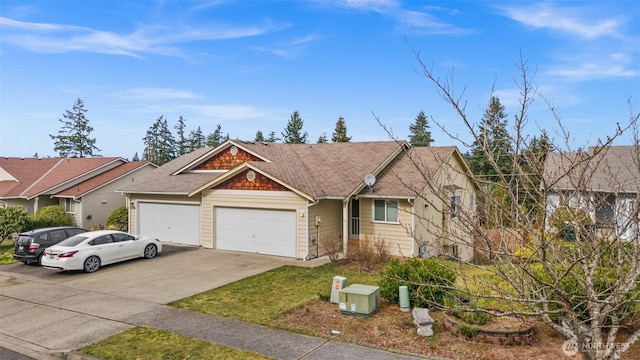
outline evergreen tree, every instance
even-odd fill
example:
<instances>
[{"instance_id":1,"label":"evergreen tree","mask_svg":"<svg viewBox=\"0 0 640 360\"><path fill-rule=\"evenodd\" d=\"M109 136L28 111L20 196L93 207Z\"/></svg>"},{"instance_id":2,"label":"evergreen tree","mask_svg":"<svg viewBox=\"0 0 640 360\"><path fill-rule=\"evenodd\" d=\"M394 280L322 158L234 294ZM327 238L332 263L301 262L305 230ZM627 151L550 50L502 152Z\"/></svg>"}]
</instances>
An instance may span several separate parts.
<instances>
[{"instance_id":1,"label":"evergreen tree","mask_svg":"<svg viewBox=\"0 0 640 360\"><path fill-rule=\"evenodd\" d=\"M139 157L138 152L135 152L134 157L133 155L132 161L140 161Z\"/></svg>"},{"instance_id":2,"label":"evergreen tree","mask_svg":"<svg viewBox=\"0 0 640 360\"><path fill-rule=\"evenodd\" d=\"M206 142L206 146L209 147L214 148L218 146L224 142L229 139L229 135L227 133L226 137L222 135L221 125L219 124L218 124L215 131L207 136Z\"/></svg>"},{"instance_id":3,"label":"evergreen tree","mask_svg":"<svg viewBox=\"0 0 640 360\"><path fill-rule=\"evenodd\" d=\"M263 134L262 131L258 130L255 136L254 141L257 142L265 142L265 139Z\"/></svg>"},{"instance_id":4,"label":"evergreen tree","mask_svg":"<svg viewBox=\"0 0 640 360\"><path fill-rule=\"evenodd\" d=\"M307 132L302 133L303 124L304 124L303 120L300 116L297 110L292 114L285 130L282 134L283 138L283 142L287 144L303 144L307 143Z\"/></svg>"},{"instance_id":5,"label":"evergreen tree","mask_svg":"<svg viewBox=\"0 0 640 360\"><path fill-rule=\"evenodd\" d=\"M185 137L186 121L182 116L180 116L177 124L174 128L176 131L177 136L176 143L177 148L176 150L177 156L185 155L188 151L188 139Z\"/></svg>"},{"instance_id":6,"label":"evergreen tree","mask_svg":"<svg viewBox=\"0 0 640 360\"><path fill-rule=\"evenodd\" d=\"M203 147L205 146L205 138L201 129L199 126L196 130L192 130L189 134L188 141L189 146L189 150L190 152Z\"/></svg>"},{"instance_id":7,"label":"evergreen tree","mask_svg":"<svg viewBox=\"0 0 640 360\"><path fill-rule=\"evenodd\" d=\"M409 141L412 146L419 147L426 147L431 146L431 143L435 141L431 138L431 133L428 129L431 127L428 125L428 121L424 111L420 111L415 120L414 124L410 125L409 129L411 133L409 136Z\"/></svg>"},{"instance_id":8,"label":"evergreen tree","mask_svg":"<svg viewBox=\"0 0 640 360\"><path fill-rule=\"evenodd\" d=\"M86 118L85 114L88 110L84 109L84 104L82 100L78 98L76 102L72 107L72 111L66 110L63 116L66 120L58 119L63 124L61 130L58 131L58 135L49 135L54 141L54 150L62 157L77 157L81 158L88 157L97 156L100 149L95 146L96 138L90 138L90 134L94 131L93 127L89 125L89 119Z\"/></svg>"},{"instance_id":9,"label":"evergreen tree","mask_svg":"<svg viewBox=\"0 0 640 360\"><path fill-rule=\"evenodd\" d=\"M144 159L152 162L160 166L176 158L175 149L175 140L168 126L167 121L164 116L160 116L149 129L143 141L145 145L145 150Z\"/></svg>"},{"instance_id":10,"label":"evergreen tree","mask_svg":"<svg viewBox=\"0 0 640 360\"><path fill-rule=\"evenodd\" d=\"M334 132L332 134L332 142L348 142L351 140L351 136L347 136L347 129L346 124L344 119L341 115L336 123Z\"/></svg>"},{"instance_id":11,"label":"evergreen tree","mask_svg":"<svg viewBox=\"0 0 640 360\"><path fill-rule=\"evenodd\" d=\"M328 141L326 134L327 133L322 133L324 134L320 136L317 142L318 144L323 143L327 143Z\"/></svg>"},{"instance_id":12,"label":"evergreen tree","mask_svg":"<svg viewBox=\"0 0 640 360\"><path fill-rule=\"evenodd\" d=\"M280 141L281 139L277 137L276 133L275 131L271 131L269 134L268 139L267 137L266 142L269 142L274 143Z\"/></svg>"},{"instance_id":13,"label":"evergreen tree","mask_svg":"<svg viewBox=\"0 0 640 360\"><path fill-rule=\"evenodd\" d=\"M488 181L496 182L500 180L498 173L505 174L508 176L512 173L512 160L513 146L507 128L507 116L504 111L505 109L498 97L492 96L487 107L484 112L478 131L478 135L472 145L472 149L471 156L469 160L470 167L474 174L484 177ZM497 167L500 171L496 171L496 167L489 160L496 162ZM509 182L511 178L506 178L505 181Z\"/></svg>"}]
</instances>

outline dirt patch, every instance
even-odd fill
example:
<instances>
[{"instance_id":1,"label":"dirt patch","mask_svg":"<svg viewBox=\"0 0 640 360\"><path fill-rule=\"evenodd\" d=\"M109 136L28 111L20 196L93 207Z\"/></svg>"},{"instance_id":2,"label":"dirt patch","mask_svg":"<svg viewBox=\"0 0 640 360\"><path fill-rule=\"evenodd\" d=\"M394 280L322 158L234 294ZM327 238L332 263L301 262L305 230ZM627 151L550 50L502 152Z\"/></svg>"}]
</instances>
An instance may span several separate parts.
<instances>
[{"instance_id":1,"label":"dirt patch","mask_svg":"<svg viewBox=\"0 0 640 360\"><path fill-rule=\"evenodd\" d=\"M336 304L319 300L297 308L278 319L274 325L316 336L404 353L432 358L475 360L483 359L500 360L538 359L542 360L553 359L572 359L579 360L582 356L569 357L563 354L562 345L566 339L544 324L536 325L538 341L532 345L506 346L469 341L463 336L456 336L448 332L443 325L443 315L439 312L431 312L432 316L436 322L434 326L434 336L427 338L418 335L411 312L402 312L398 306L382 299L380 311L368 318L364 318L340 313ZM640 346L637 342L625 355L624 359L640 359Z\"/></svg>"}]
</instances>

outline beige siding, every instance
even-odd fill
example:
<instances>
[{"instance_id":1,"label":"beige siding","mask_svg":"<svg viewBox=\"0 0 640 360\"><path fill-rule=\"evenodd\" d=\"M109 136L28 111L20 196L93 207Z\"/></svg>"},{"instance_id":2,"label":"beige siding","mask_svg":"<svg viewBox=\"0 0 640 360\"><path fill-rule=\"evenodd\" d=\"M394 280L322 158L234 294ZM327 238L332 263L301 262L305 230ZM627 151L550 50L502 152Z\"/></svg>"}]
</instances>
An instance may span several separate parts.
<instances>
[{"instance_id":1,"label":"beige siding","mask_svg":"<svg viewBox=\"0 0 640 360\"><path fill-rule=\"evenodd\" d=\"M342 243L343 234L342 233L342 210L343 202L340 200L322 200L309 208L309 234L311 239L316 239L318 245L311 248L312 257L326 255L333 245L329 245L329 242L338 241ZM316 224L316 217L320 217L321 220L319 224Z\"/></svg>"},{"instance_id":2,"label":"beige siding","mask_svg":"<svg viewBox=\"0 0 640 360\"><path fill-rule=\"evenodd\" d=\"M451 217L450 208L450 197L455 194L460 196L462 211L466 212L470 211L475 193L475 187L473 182L466 174L462 165L456 157L451 157L449 163L444 165L434 177L434 187L427 187L420 198L416 200L416 239L420 245L425 246L426 256L433 256L439 254L452 254L452 245L457 245L459 258L464 261L470 261L473 256L473 243L471 233L468 226L463 223L462 217ZM459 189L454 192L444 188L453 185Z\"/></svg>"},{"instance_id":3,"label":"beige siding","mask_svg":"<svg viewBox=\"0 0 640 360\"><path fill-rule=\"evenodd\" d=\"M181 204L200 204L201 197L198 195L191 197L176 195L159 195L137 194L131 194L129 199L130 203L128 204L129 210L129 232L133 234L138 234L138 230L139 226L138 221L138 211L140 202L164 203ZM201 214L201 224L203 223ZM134 208L131 208L132 204Z\"/></svg>"},{"instance_id":4,"label":"beige siding","mask_svg":"<svg viewBox=\"0 0 640 360\"><path fill-rule=\"evenodd\" d=\"M361 228L360 241L384 241L387 245L391 255L398 256L408 257L412 256L412 238L411 234L412 218L411 212L412 210L412 204L406 199L389 199L398 201L399 215L399 223L389 223L373 221L374 198L360 198L360 214Z\"/></svg>"},{"instance_id":5,"label":"beige siding","mask_svg":"<svg viewBox=\"0 0 640 360\"><path fill-rule=\"evenodd\" d=\"M233 190L208 190L203 192L202 197L203 204L202 209L203 218L202 221L202 247L215 248L215 207L230 207L264 209L293 210L297 211L297 225L296 258L304 258L307 254L307 221L308 215L306 214L308 201L293 192L277 191Z\"/></svg>"}]
</instances>

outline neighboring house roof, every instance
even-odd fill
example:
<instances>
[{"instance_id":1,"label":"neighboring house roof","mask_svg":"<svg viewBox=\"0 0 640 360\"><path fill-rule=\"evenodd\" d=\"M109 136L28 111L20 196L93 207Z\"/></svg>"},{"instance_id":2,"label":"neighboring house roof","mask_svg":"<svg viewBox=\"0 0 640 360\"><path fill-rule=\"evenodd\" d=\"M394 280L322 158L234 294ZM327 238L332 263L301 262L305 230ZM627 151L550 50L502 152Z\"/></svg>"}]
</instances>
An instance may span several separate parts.
<instances>
[{"instance_id":1,"label":"neighboring house roof","mask_svg":"<svg viewBox=\"0 0 640 360\"><path fill-rule=\"evenodd\" d=\"M133 172L146 166L156 167L157 166L147 161L131 161L109 170L80 183L72 186L55 194L55 197L68 197L79 198L97 189L123 177Z\"/></svg>"},{"instance_id":2,"label":"neighboring house roof","mask_svg":"<svg viewBox=\"0 0 640 360\"><path fill-rule=\"evenodd\" d=\"M127 162L123 159L118 157L72 158L22 158L0 157L0 169L11 176L0 179L0 197L5 199L16 198L30 199L42 195L52 195L59 191L84 179L84 177L96 175Z\"/></svg>"},{"instance_id":3,"label":"neighboring house roof","mask_svg":"<svg viewBox=\"0 0 640 360\"><path fill-rule=\"evenodd\" d=\"M606 148L597 148L591 147L585 152L559 153L549 153L546 158L543 178L550 188L557 190L587 190L600 192L640 193L640 165L638 161L640 157L640 148L636 146L611 146Z\"/></svg>"},{"instance_id":4,"label":"neighboring house roof","mask_svg":"<svg viewBox=\"0 0 640 360\"><path fill-rule=\"evenodd\" d=\"M312 144L291 144L248 142L231 140L214 149L202 148L174 160L162 166L135 182L118 191L126 193L144 193L193 195L207 188L214 187L244 170L251 169L261 173L306 197L317 199L326 198L344 199L356 194L365 187L364 176L371 173L379 178L375 186L376 194L394 196L416 196L404 187L400 179L422 186L421 191L429 179L411 163L411 159L415 158L424 171L434 173L454 154L459 154L455 147L412 148L404 141L355 142ZM199 166L232 146L236 146L251 155L252 160L224 171L213 171L199 170Z\"/></svg>"}]
</instances>

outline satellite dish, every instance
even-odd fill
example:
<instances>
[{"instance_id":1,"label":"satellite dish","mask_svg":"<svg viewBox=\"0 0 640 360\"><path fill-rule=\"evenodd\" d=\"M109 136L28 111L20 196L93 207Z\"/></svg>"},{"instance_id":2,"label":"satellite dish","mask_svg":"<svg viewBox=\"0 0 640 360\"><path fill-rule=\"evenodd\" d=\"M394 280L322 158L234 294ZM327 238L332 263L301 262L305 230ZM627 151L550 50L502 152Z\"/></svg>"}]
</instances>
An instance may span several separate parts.
<instances>
[{"instance_id":1,"label":"satellite dish","mask_svg":"<svg viewBox=\"0 0 640 360\"><path fill-rule=\"evenodd\" d=\"M376 180L375 175L371 174L366 174L364 178L364 182L367 186L371 187L375 182Z\"/></svg>"}]
</instances>

